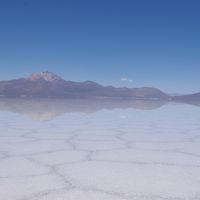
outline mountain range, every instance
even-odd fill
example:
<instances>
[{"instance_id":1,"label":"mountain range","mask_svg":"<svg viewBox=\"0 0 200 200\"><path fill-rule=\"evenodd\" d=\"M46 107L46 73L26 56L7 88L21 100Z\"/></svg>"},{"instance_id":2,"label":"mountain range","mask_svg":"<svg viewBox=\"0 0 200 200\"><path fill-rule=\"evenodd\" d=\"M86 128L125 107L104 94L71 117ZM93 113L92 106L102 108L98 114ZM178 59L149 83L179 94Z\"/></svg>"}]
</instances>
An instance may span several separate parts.
<instances>
[{"instance_id":1,"label":"mountain range","mask_svg":"<svg viewBox=\"0 0 200 200\"><path fill-rule=\"evenodd\" d=\"M28 77L11 80L5 81L0 81L0 97L18 97L55 98L76 98L81 99L85 98L106 99L110 98L113 99L140 99L157 100L155 99L161 100L184 101L193 101L200 100L200 93L192 94L191 95L173 96L168 95L160 90L156 88L149 87L133 88L122 87L104 86L92 81L77 82L65 80L51 72L42 72L33 74Z\"/></svg>"}]
</instances>

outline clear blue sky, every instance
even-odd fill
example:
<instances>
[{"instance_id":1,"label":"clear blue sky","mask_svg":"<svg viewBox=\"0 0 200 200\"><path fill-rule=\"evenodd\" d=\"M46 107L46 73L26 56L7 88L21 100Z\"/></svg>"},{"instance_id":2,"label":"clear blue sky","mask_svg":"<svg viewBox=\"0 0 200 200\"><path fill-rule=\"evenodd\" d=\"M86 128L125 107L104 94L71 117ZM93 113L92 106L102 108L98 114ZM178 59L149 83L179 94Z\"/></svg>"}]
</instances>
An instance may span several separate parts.
<instances>
[{"instance_id":1,"label":"clear blue sky","mask_svg":"<svg viewBox=\"0 0 200 200\"><path fill-rule=\"evenodd\" d=\"M184 93L200 91L200 0L164 0L0 0L0 79L10 79L29 75L30 73L47 70L58 74L66 79L78 81L87 80L94 80L104 85L108 85L136 87L143 86L152 86L157 87L167 92L179 92Z\"/></svg>"}]
</instances>

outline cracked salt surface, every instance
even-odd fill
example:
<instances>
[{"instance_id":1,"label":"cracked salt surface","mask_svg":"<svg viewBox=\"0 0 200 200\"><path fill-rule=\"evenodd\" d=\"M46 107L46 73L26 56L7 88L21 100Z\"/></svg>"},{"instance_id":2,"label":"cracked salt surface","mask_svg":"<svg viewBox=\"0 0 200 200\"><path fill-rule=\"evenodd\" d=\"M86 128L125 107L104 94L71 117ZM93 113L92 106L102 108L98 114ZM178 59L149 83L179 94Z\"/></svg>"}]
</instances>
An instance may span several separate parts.
<instances>
[{"instance_id":1,"label":"cracked salt surface","mask_svg":"<svg viewBox=\"0 0 200 200\"><path fill-rule=\"evenodd\" d=\"M56 118L44 121L33 119L22 115L9 112L0 112L0 199L5 200L123 200L200 200L200 108L188 105L172 105L170 104L154 110L119 109L107 110L101 110L94 112L72 112L59 116L56 113ZM50 116L54 116L52 112Z\"/></svg>"}]
</instances>

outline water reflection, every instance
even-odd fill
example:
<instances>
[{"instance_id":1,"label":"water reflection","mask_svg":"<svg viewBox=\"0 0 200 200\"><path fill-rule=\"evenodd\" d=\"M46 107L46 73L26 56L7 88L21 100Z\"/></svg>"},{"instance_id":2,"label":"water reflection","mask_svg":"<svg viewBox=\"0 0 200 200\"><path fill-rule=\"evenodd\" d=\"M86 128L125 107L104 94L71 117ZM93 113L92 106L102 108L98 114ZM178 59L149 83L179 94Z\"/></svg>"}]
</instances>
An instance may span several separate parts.
<instances>
[{"instance_id":1,"label":"water reflection","mask_svg":"<svg viewBox=\"0 0 200 200\"><path fill-rule=\"evenodd\" d=\"M97 112L104 109L104 110L125 109L130 109L128 108L143 110L152 110L157 109L169 103L165 101L153 100L120 100L114 99L116 100L110 99L31 99L9 98L4 98L0 100L0 111L5 111L22 114L38 120L50 120L55 118L66 113L70 113L77 112L88 114ZM189 104L196 106L200 106L200 102L186 102Z\"/></svg>"},{"instance_id":2,"label":"water reflection","mask_svg":"<svg viewBox=\"0 0 200 200\"><path fill-rule=\"evenodd\" d=\"M18 199L37 200L56 200L65 199L92 200L96 199L109 200L167 200L200 200L200 194L200 123L200 108L172 102L148 101L108 100L72 100L56 99L52 100L38 99L0 99L0 111L11 111L9 112L0 112L0 197L4 200ZM22 114L29 117L23 117L15 113ZM70 113L61 117L55 118L66 113Z\"/></svg>"},{"instance_id":3,"label":"water reflection","mask_svg":"<svg viewBox=\"0 0 200 200\"><path fill-rule=\"evenodd\" d=\"M130 100L110 100L84 99L80 100L76 99L21 99L0 99L0 111L7 111L21 114L30 116L35 119L42 120L49 120L61 115L67 113L79 112L88 114L89 113L94 113L101 110L125 109L132 108L134 109L149 110L157 109L166 104L166 102L162 101L150 101L138 100L134 101Z\"/></svg>"}]
</instances>

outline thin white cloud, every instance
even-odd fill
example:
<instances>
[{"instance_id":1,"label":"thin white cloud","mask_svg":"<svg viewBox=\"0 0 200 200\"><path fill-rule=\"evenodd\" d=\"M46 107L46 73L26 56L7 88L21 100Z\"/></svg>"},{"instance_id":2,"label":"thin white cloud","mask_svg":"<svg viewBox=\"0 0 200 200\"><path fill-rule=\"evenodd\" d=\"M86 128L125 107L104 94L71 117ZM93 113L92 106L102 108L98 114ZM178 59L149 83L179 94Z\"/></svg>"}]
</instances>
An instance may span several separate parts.
<instances>
[{"instance_id":1,"label":"thin white cloud","mask_svg":"<svg viewBox=\"0 0 200 200\"><path fill-rule=\"evenodd\" d=\"M120 81L127 81L128 79L124 77L120 79L122 80Z\"/></svg>"},{"instance_id":2,"label":"thin white cloud","mask_svg":"<svg viewBox=\"0 0 200 200\"><path fill-rule=\"evenodd\" d=\"M129 82L133 82L133 80L131 79L125 78L127 77L123 77L119 80Z\"/></svg>"}]
</instances>

